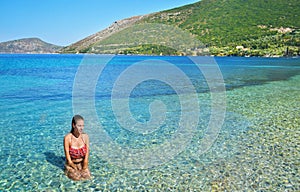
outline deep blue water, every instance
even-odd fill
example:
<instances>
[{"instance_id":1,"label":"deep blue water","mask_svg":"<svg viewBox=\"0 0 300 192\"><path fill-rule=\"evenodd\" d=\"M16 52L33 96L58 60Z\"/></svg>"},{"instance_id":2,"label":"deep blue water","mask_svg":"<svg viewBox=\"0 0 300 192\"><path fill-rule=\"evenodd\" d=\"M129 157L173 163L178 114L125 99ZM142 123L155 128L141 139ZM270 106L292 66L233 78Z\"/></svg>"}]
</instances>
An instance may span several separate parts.
<instances>
[{"instance_id":1,"label":"deep blue water","mask_svg":"<svg viewBox=\"0 0 300 192\"><path fill-rule=\"evenodd\" d=\"M61 100L71 99L73 83L77 70L84 57L83 55L0 55L0 64L1 68L0 73L1 77L1 98L40 100L38 99ZM228 57L216 57L215 60L221 70L227 89L232 89L237 87L262 84L270 81L285 80L291 77L299 74L299 58L250 58ZM99 93L98 97L109 97L114 82L121 72L134 63L140 62L146 60L155 59L169 62L177 66L191 78L198 92L203 92L208 91L205 85L205 81L198 68L186 57L125 56L118 56L113 58L105 68L99 80L102 84L97 92ZM157 84L157 89L143 90L144 92L135 91L131 96L175 94L165 84L153 81L152 83ZM143 87L147 87L147 83L139 86Z\"/></svg>"},{"instance_id":2,"label":"deep blue water","mask_svg":"<svg viewBox=\"0 0 300 192\"><path fill-rule=\"evenodd\" d=\"M218 77L214 79L218 74L210 70L210 66L206 59L199 59L205 63L195 63L188 57L162 56L108 56L112 59L103 63L93 63L95 71L80 71L79 67L87 61L85 55L0 55L0 139L0 167L2 171L0 178L0 189L26 189L46 189L50 187L57 187L58 184L49 183L49 177L58 177L58 181L64 182L68 181L62 173L63 159L62 138L70 129L70 123L74 109L74 97L83 98L88 101L94 97L94 105L99 119L108 135L120 145L139 149L145 147L162 144L174 134L181 115L182 104L178 94L190 95L194 89L199 95L208 94L213 90L218 92L223 80L227 91L241 87L259 85L273 81L283 81L300 74L300 58L255 58L221 57L212 58L222 75L222 79ZM150 133L137 133L133 130L124 130L115 115L112 106L112 96L117 100L126 99L129 91L129 104L132 117L141 123L148 122L151 118L149 106L154 100L160 100L165 104L166 112L165 122L161 125L157 125L160 130L154 130ZM97 141L96 128L88 129L96 125L91 122L86 122L86 132L91 136L91 149L97 151ZM204 65L213 81L220 81L216 88L212 88L207 82L207 77L199 67ZM209 111L211 98L205 97L200 102L203 107L199 110ZM201 127L208 124L209 112L204 112L200 116ZM134 64L138 64L143 68L133 68L131 74L126 76L127 69ZM78 88L74 81L82 75L83 84ZM186 84L181 77L182 73L186 75L192 84ZM119 87L114 87L119 78L125 76ZM167 64L175 66L178 71L171 71ZM95 163L91 166L96 170L100 166ZM126 89L128 85L136 85L130 90ZM97 65L105 66L101 72ZM96 83L92 81L93 77L98 78ZM164 77L171 82L163 82ZM91 151L91 156L96 155L96 152ZM74 89L79 89L78 93L74 93ZM95 162L92 156L90 161ZM144 69L143 73L138 71Z\"/></svg>"}]
</instances>

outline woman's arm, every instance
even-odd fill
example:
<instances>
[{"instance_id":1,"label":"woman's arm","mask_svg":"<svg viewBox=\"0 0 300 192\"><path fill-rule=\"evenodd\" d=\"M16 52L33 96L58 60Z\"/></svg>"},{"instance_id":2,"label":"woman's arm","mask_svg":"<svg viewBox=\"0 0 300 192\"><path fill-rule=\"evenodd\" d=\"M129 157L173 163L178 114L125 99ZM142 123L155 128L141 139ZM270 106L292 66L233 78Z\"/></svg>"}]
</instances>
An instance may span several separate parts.
<instances>
[{"instance_id":1,"label":"woman's arm","mask_svg":"<svg viewBox=\"0 0 300 192\"><path fill-rule=\"evenodd\" d=\"M83 169L87 169L88 168L88 164L89 150L89 136L87 134L83 134L83 137L87 148L87 152L83 161Z\"/></svg>"},{"instance_id":2,"label":"woman's arm","mask_svg":"<svg viewBox=\"0 0 300 192\"><path fill-rule=\"evenodd\" d=\"M77 168L73 162L72 161L69 153L70 141L70 134L67 134L64 138L64 150L67 164L72 167L76 170L77 170Z\"/></svg>"}]
</instances>

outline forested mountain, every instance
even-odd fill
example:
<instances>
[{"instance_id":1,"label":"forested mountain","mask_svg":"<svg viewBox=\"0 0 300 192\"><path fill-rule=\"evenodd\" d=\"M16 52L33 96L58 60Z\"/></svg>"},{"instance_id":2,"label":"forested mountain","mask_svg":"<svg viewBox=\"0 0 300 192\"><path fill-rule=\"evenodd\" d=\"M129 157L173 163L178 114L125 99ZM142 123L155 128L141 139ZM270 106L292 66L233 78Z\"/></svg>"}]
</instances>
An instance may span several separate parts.
<instances>
[{"instance_id":1,"label":"forested mountain","mask_svg":"<svg viewBox=\"0 0 300 192\"><path fill-rule=\"evenodd\" d=\"M189 48L179 49L162 44L156 45L152 43L147 43L144 39L149 36L149 31L145 32L144 26L164 24L179 28L192 34L193 38L199 40L204 48L208 49L209 54L216 55L268 56L299 55L300 45L300 5L298 0L203 0L196 3L173 9L138 17L124 27L118 28L118 24L126 20L116 22L106 29L93 36L94 41L84 41L78 42L69 47L64 48L62 52L114 53L133 54L198 54L198 48L193 45ZM158 41L176 41L176 39L182 39L182 33L177 34L172 32L172 37L165 36L159 38L160 34L154 34ZM128 43L128 38L134 38L134 43ZM143 36L144 32L144 38L137 38L136 34ZM109 28L114 28L111 33L107 33ZM106 30L105 36L101 35Z\"/></svg>"}]
</instances>

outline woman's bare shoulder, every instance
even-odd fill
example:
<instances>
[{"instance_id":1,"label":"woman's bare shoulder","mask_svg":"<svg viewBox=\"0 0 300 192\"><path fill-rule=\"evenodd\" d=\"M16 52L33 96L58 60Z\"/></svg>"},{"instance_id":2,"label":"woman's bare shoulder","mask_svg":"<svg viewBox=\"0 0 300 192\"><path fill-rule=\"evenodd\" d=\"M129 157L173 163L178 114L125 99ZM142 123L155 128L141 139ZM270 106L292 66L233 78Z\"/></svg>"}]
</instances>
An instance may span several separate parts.
<instances>
[{"instance_id":1,"label":"woman's bare shoulder","mask_svg":"<svg viewBox=\"0 0 300 192\"><path fill-rule=\"evenodd\" d=\"M89 137L87 133L82 133L82 136L86 138L88 138Z\"/></svg>"},{"instance_id":2,"label":"woman's bare shoulder","mask_svg":"<svg viewBox=\"0 0 300 192\"><path fill-rule=\"evenodd\" d=\"M64 137L65 140L67 140L71 138L71 133L67 133Z\"/></svg>"},{"instance_id":3,"label":"woman's bare shoulder","mask_svg":"<svg viewBox=\"0 0 300 192\"><path fill-rule=\"evenodd\" d=\"M84 133L83 132L82 137L83 137L85 141L89 139L89 138L88 134Z\"/></svg>"}]
</instances>

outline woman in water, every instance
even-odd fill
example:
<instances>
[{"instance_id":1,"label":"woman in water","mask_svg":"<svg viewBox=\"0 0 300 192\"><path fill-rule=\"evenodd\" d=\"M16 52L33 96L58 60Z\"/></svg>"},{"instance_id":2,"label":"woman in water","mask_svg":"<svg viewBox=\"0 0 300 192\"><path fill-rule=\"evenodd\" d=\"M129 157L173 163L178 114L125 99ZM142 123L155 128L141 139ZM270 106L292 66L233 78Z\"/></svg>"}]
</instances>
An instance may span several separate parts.
<instances>
[{"instance_id":1,"label":"woman in water","mask_svg":"<svg viewBox=\"0 0 300 192\"><path fill-rule=\"evenodd\" d=\"M64 149L66 160L65 169L65 173L70 179L77 180L81 180L90 179L91 175L89 170L88 167L89 145L89 138L87 134L83 133L84 125L84 121L83 117L79 115L75 115L72 120L72 127L71 132L64 136Z\"/></svg>"}]
</instances>

